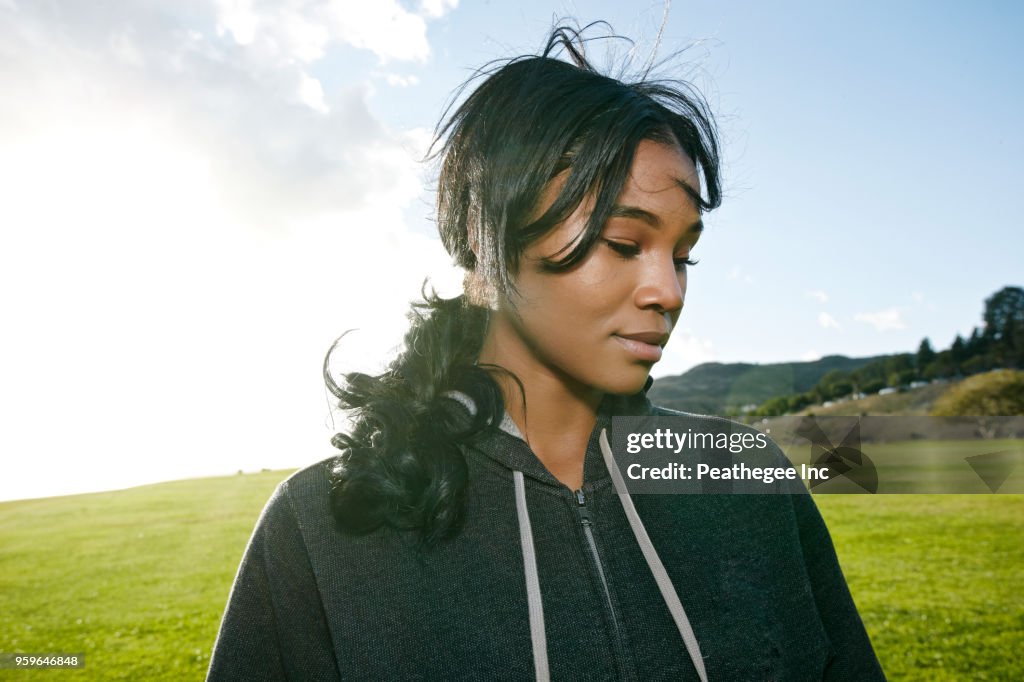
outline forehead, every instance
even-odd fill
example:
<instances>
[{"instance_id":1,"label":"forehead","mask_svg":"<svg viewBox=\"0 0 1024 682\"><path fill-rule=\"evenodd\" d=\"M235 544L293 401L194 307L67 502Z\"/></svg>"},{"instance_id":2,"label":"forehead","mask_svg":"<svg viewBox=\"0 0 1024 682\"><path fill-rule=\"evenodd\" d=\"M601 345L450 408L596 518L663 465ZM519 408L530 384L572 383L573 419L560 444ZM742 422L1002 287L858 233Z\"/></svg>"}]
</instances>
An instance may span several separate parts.
<instances>
[{"instance_id":1,"label":"forehead","mask_svg":"<svg viewBox=\"0 0 1024 682\"><path fill-rule=\"evenodd\" d=\"M645 140L638 145L627 181L620 196L620 203L644 202L662 210L689 215L700 214L690 194L700 195L700 180L695 164L677 145Z\"/></svg>"},{"instance_id":2,"label":"forehead","mask_svg":"<svg viewBox=\"0 0 1024 682\"><path fill-rule=\"evenodd\" d=\"M692 197L699 197L700 179L695 164L677 145L643 139L637 146L629 173L608 217L634 217L653 226L677 226L687 234L699 236L701 229L701 210ZM545 257L562 253L571 247L588 229L588 221L595 204L595 196L591 193L584 197L568 217L527 248L529 253L542 253ZM550 207L563 188L569 172L568 168L550 181L544 189L532 218L536 220Z\"/></svg>"}]
</instances>

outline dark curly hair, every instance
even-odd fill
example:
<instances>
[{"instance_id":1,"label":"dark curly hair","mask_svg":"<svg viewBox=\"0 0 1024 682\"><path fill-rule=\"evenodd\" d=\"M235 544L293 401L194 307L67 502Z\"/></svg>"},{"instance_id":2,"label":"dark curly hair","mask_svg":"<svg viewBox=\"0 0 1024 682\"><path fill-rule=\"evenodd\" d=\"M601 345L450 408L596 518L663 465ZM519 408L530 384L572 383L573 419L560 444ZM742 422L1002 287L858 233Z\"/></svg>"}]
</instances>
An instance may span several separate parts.
<instances>
[{"instance_id":1,"label":"dark curly hair","mask_svg":"<svg viewBox=\"0 0 1024 682\"><path fill-rule=\"evenodd\" d=\"M492 373L501 369L476 365L487 328L488 309L500 295L511 295L523 250L565 220L588 195L595 198L594 208L580 237L545 263L550 272L564 271L579 262L594 245L627 179L637 147L643 139L678 145L697 165L705 190L691 192L691 198L702 212L718 206L721 199L717 134L705 101L689 84L677 81L648 81L645 73L634 83L600 74L585 58L586 30L555 27L542 53L494 63L469 80L484 79L454 111L447 110L436 132L432 155L442 159L438 185L437 223L444 247L467 273L466 294L447 301L431 293L413 307L403 350L380 376L350 372L339 386L328 373L329 350L324 365L324 381L355 421L351 433L335 435L331 443L341 451L331 465L331 511L342 529L362 534L383 526L416 531L426 546L450 537L460 529L468 470L460 447L482 430L499 423L504 413L503 395ZM542 215L532 219L543 191L552 179L567 171L560 193ZM477 408L474 415L450 395L454 390L469 396Z\"/></svg>"}]
</instances>

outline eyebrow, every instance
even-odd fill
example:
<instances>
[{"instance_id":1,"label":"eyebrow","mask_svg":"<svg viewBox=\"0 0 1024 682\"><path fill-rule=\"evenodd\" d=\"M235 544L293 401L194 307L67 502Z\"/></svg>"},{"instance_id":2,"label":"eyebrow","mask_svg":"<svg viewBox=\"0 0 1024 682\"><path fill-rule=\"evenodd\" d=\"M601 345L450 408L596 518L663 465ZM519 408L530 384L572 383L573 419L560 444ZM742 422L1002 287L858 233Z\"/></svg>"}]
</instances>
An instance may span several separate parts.
<instances>
[{"instance_id":1,"label":"eyebrow","mask_svg":"<svg viewBox=\"0 0 1024 682\"><path fill-rule=\"evenodd\" d=\"M641 220L656 230L660 230L662 224L660 219L657 215L639 207L615 204L611 210L609 216ZM686 233L692 233L701 234L704 228L703 221L699 219L687 228Z\"/></svg>"}]
</instances>

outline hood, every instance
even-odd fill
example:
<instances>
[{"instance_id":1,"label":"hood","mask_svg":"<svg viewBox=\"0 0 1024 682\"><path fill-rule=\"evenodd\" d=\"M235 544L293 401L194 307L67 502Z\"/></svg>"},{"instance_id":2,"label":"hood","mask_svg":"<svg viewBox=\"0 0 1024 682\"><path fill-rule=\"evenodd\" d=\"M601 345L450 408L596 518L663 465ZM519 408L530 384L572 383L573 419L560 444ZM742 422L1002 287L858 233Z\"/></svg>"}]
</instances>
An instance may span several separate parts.
<instances>
[{"instance_id":1,"label":"hood","mask_svg":"<svg viewBox=\"0 0 1024 682\"><path fill-rule=\"evenodd\" d=\"M472 445L479 451L509 470L522 472L525 476L545 484L558 487L564 486L547 469L532 451L512 419L506 414L498 429L488 429L472 440ZM609 478L609 474L600 448L599 437L603 430L611 430L613 416L647 416L653 414L653 407L645 394L654 381L649 377L642 391L634 395L624 396L607 394L599 406L596 422L588 440L584 462L583 479L587 484ZM450 396L458 400L472 412L474 407L470 398L464 394L452 392Z\"/></svg>"}]
</instances>

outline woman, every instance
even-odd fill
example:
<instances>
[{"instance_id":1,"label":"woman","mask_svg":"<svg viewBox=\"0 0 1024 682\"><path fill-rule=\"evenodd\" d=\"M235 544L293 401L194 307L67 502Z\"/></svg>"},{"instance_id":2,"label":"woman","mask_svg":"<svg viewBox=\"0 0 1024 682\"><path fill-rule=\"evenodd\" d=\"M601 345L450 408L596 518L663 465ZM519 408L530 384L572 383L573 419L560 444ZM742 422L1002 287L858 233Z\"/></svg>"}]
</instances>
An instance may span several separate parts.
<instances>
[{"instance_id":1,"label":"woman","mask_svg":"<svg viewBox=\"0 0 1024 682\"><path fill-rule=\"evenodd\" d=\"M298 472L279 486L265 508L243 558L217 640L208 679L557 679L866 680L883 678L818 512L807 495L627 495L606 438L612 415L671 415L645 399L650 373L681 313L692 252L702 234L701 214L720 202L718 151L712 119L698 96L682 84L624 83L598 74L583 58L579 33L558 28L541 56L515 59L494 70L441 127L438 221L443 244L467 274L465 295L449 301L431 297L415 309L403 352L382 376L351 374L343 387L327 382L356 419L351 432L334 437L341 455ZM676 415L688 425L722 425L720 418Z\"/></svg>"}]
</instances>

